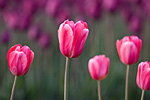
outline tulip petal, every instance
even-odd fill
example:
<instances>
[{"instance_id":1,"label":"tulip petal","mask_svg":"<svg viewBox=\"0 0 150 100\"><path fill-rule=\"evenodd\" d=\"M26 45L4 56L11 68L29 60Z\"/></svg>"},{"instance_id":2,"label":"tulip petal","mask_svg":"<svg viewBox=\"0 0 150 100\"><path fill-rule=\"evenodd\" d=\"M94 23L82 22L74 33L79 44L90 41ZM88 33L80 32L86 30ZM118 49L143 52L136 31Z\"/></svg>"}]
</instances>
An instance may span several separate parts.
<instances>
[{"instance_id":1,"label":"tulip petal","mask_svg":"<svg viewBox=\"0 0 150 100\"><path fill-rule=\"evenodd\" d=\"M88 67L91 77L96 80L99 80L99 65L97 61L93 59L90 59L88 65Z\"/></svg>"},{"instance_id":2,"label":"tulip petal","mask_svg":"<svg viewBox=\"0 0 150 100\"><path fill-rule=\"evenodd\" d=\"M26 55L22 52L14 51L10 53L9 58L9 63L11 72L15 75L18 76L22 75L22 74L25 69L27 65L27 60Z\"/></svg>"},{"instance_id":3,"label":"tulip petal","mask_svg":"<svg viewBox=\"0 0 150 100\"><path fill-rule=\"evenodd\" d=\"M140 83L142 89L145 90L149 90L150 88L150 68L147 69L141 73L141 83L140 81L141 85Z\"/></svg>"},{"instance_id":4,"label":"tulip petal","mask_svg":"<svg viewBox=\"0 0 150 100\"><path fill-rule=\"evenodd\" d=\"M15 51L15 50L19 45L20 49L22 46L19 44L17 44L13 46L8 50L7 54L7 58L9 67L10 67L9 63L10 65L9 61L9 57L11 56L9 56L11 52Z\"/></svg>"},{"instance_id":5,"label":"tulip petal","mask_svg":"<svg viewBox=\"0 0 150 100\"><path fill-rule=\"evenodd\" d=\"M138 60L137 55L138 55L137 52L138 52L136 47L134 43L132 42L125 42L121 45L120 52L120 57L121 61L125 64L129 64L129 65L134 63Z\"/></svg>"},{"instance_id":6,"label":"tulip petal","mask_svg":"<svg viewBox=\"0 0 150 100\"><path fill-rule=\"evenodd\" d=\"M75 45L74 43L74 45L71 55L72 53L71 58L75 58L79 56L83 50L85 42L87 38L89 31L88 29L83 29L79 35L77 40L76 43Z\"/></svg>"},{"instance_id":7,"label":"tulip petal","mask_svg":"<svg viewBox=\"0 0 150 100\"><path fill-rule=\"evenodd\" d=\"M120 50L122 43L121 45L121 41L117 40L116 42L116 46L119 57L120 57Z\"/></svg>"},{"instance_id":8,"label":"tulip petal","mask_svg":"<svg viewBox=\"0 0 150 100\"><path fill-rule=\"evenodd\" d=\"M85 22L79 21L77 22L76 22L75 26L75 30L74 43L75 44L78 38L80 33L81 33L83 29L87 29L87 24Z\"/></svg>"},{"instance_id":9,"label":"tulip petal","mask_svg":"<svg viewBox=\"0 0 150 100\"><path fill-rule=\"evenodd\" d=\"M28 46L24 46L23 45L22 50L26 56L28 60L27 63L27 67L26 67L24 72L23 75L24 75L28 72L31 62L33 61L34 55L33 51L31 50L30 49Z\"/></svg>"},{"instance_id":10,"label":"tulip petal","mask_svg":"<svg viewBox=\"0 0 150 100\"><path fill-rule=\"evenodd\" d=\"M105 55L99 55L101 56L96 56L96 58L94 56L95 61L96 59L97 61L99 64L99 79L101 79L101 80L105 78L107 76L109 67L109 58L106 58ZM100 60L100 58L101 58L101 59Z\"/></svg>"},{"instance_id":11,"label":"tulip petal","mask_svg":"<svg viewBox=\"0 0 150 100\"><path fill-rule=\"evenodd\" d=\"M134 43L138 49L138 57L139 57L142 45L142 41L136 36L131 36L131 41L134 42Z\"/></svg>"},{"instance_id":12,"label":"tulip petal","mask_svg":"<svg viewBox=\"0 0 150 100\"><path fill-rule=\"evenodd\" d=\"M73 36L73 32L71 28L68 24L61 24L59 29L58 32L59 44L61 53L66 56L69 57L70 57L71 50L72 50Z\"/></svg>"}]
</instances>

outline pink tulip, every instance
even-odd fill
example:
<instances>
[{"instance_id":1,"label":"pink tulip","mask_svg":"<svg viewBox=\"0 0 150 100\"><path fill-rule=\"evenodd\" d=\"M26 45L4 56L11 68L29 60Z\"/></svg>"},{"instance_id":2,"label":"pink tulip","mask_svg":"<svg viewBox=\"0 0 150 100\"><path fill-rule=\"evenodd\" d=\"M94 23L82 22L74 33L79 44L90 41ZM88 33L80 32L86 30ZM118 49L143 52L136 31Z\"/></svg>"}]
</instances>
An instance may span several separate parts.
<instances>
[{"instance_id":1,"label":"pink tulip","mask_svg":"<svg viewBox=\"0 0 150 100\"><path fill-rule=\"evenodd\" d=\"M150 62L144 61L146 62L141 62L138 67L137 78L136 77L136 82L139 88L141 88L143 90L150 90Z\"/></svg>"},{"instance_id":2,"label":"pink tulip","mask_svg":"<svg viewBox=\"0 0 150 100\"><path fill-rule=\"evenodd\" d=\"M99 55L97 56L96 56L89 60L88 64L88 68L91 76L94 80L103 80L105 77L106 79L106 77L108 74L109 65L110 61L109 58L105 57L105 55Z\"/></svg>"},{"instance_id":3,"label":"pink tulip","mask_svg":"<svg viewBox=\"0 0 150 100\"><path fill-rule=\"evenodd\" d=\"M133 64L137 62L140 54L142 43L141 39L140 39L136 36L125 36L123 39L119 40L117 40L116 45L117 49L120 59L124 64L128 65Z\"/></svg>"},{"instance_id":4,"label":"pink tulip","mask_svg":"<svg viewBox=\"0 0 150 100\"><path fill-rule=\"evenodd\" d=\"M78 57L81 53L83 49L84 45L88 35L89 31L87 27L87 24L85 22L79 21L74 24L74 22L72 21L67 20L63 22L60 26L58 32L58 37L60 50L63 55L70 58L74 58Z\"/></svg>"},{"instance_id":5,"label":"pink tulip","mask_svg":"<svg viewBox=\"0 0 150 100\"><path fill-rule=\"evenodd\" d=\"M19 44L16 45L10 48L7 54L8 65L10 70L12 73L13 74L16 76L21 76L25 75L28 71L31 63L33 61L34 55L33 51L31 50L30 49L28 46L23 46L23 47Z\"/></svg>"}]
</instances>

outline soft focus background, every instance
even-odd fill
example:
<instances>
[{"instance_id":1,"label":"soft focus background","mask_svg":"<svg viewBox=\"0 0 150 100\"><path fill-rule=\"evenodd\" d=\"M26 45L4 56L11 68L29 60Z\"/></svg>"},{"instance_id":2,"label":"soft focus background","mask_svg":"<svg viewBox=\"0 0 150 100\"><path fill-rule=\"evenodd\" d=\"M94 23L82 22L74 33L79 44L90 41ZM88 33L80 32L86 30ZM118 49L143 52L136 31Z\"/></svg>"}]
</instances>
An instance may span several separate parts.
<instances>
[{"instance_id":1,"label":"soft focus background","mask_svg":"<svg viewBox=\"0 0 150 100\"><path fill-rule=\"evenodd\" d=\"M18 77L15 91L14 100L63 100L63 86L65 63L65 57L60 53L57 35L57 31L59 26L64 20L69 19L75 21L82 20L87 22L90 32L83 51L81 55L77 58L71 59L69 66L69 100L97 100L97 82L91 78L88 69L88 60L92 57L99 54L106 54L106 57L110 57L110 66L109 73L106 79L101 82L102 100L124 100L125 77L126 71L126 66L120 60L117 53L115 44L117 39L121 39L127 35L136 35L143 40L142 46L142 50L140 56L139 62L135 64L130 66L129 87L129 100L139 100L141 96L141 91L136 84L136 75L138 63L146 60L150 61L150 53L149 55L150 47L150 0L0 0L0 69L0 100L9 100L12 87L14 79L14 77L9 70L7 63L6 56L8 49L12 46L18 43L23 45L27 45L34 51L35 55L33 63L31 64L29 72L24 76ZM145 100L150 100L150 91L145 91Z\"/></svg>"}]
</instances>

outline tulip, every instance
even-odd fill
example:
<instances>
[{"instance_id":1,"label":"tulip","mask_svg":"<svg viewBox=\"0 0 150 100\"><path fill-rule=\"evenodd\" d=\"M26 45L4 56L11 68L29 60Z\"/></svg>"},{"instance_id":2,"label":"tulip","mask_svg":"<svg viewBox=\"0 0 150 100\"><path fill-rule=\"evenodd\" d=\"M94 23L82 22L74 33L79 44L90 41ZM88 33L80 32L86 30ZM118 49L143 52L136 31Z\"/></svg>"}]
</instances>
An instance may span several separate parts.
<instances>
[{"instance_id":1,"label":"tulip","mask_svg":"<svg viewBox=\"0 0 150 100\"><path fill-rule=\"evenodd\" d=\"M79 56L83 50L84 45L88 35L89 29L88 31L87 24L85 22L79 21L78 22L74 24L74 22L72 21L67 20L63 22L60 26L58 32L58 37L60 50L63 55L70 58L75 58Z\"/></svg>"},{"instance_id":2,"label":"tulip","mask_svg":"<svg viewBox=\"0 0 150 100\"><path fill-rule=\"evenodd\" d=\"M146 62L141 62L138 66L138 70L136 80L136 84L137 82L138 87L142 89L142 93L141 100L143 100L144 95L144 91L146 90L150 90L150 62L144 61Z\"/></svg>"},{"instance_id":3,"label":"tulip","mask_svg":"<svg viewBox=\"0 0 150 100\"><path fill-rule=\"evenodd\" d=\"M116 45L117 49L120 59L124 64L129 65L133 64L137 62L140 54L142 42L141 39L140 39L136 36L126 36L121 40L117 40Z\"/></svg>"},{"instance_id":4,"label":"tulip","mask_svg":"<svg viewBox=\"0 0 150 100\"><path fill-rule=\"evenodd\" d=\"M23 46L23 47L19 44L16 45L10 48L7 54L7 59L9 68L12 74L15 75L15 78L12 90L11 99L9 100L13 100L13 96L16 82L17 78L17 76L21 76L25 75L28 71L31 63L32 63L34 56L34 54L32 50L29 50L31 49L27 46Z\"/></svg>"},{"instance_id":5,"label":"tulip","mask_svg":"<svg viewBox=\"0 0 150 100\"><path fill-rule=\"evenodd\" d=\"M95 80L104 80L102 79L106 78L107 74L108 76L109 62L110 62L108 57L107 59L105 56L106 55L98 55L100 56L96 56L89 60L88 67L91 77Z\"/></svg>"},{"instance_id":6,"label":"tulip","mask_svg":"<svg viewBox=\"0 0 150 100\"><path fill-rule=\"evenodd\" d=\"M99 100L101 100L100 91L100 80L101 80L105 79L108 74L109 65L110 61L109 58L105 57L105 55L99 55L97 56L96 56L90 59L88 63L88 67L90 74L93 79L98 81L98 88Z\"/></svg>"},{"instance_id":7,"label":"tulip","mask_svg":"<svg viewBox=\"0 0 150 100\"><path fill-rule=\"evenodd\" d=\"M74 58L78 57L81 53L83 49L84 45L88 35L89 29L88 31L87 24L85 22L79 21L78 22L74 24L74 22L72 21L67 20L63 22L60 26L58 30L58 37L60 50L63 55L66 56L66 65L65 69L64 84L64 100L67 100L67 87L68 68L69 58Z\"/></svg>"},{"instance_id":8,"label":"tulip","mask_svg":"<svg viewBox=\"0 0 150 100\"><path fill-rule=\"evenodd\" d=\"M129 65L133 64L137 62L140 54L142 42L141 39L140 39L136 36L125 36L122 40L118 41L120 40L117 40L116 45L117 49L120 59L123 63L127 65L126 75L126 79L125 94L125 100L129 99L128 98L128 86L129 70Z\"/></svg>"}]
</instances>

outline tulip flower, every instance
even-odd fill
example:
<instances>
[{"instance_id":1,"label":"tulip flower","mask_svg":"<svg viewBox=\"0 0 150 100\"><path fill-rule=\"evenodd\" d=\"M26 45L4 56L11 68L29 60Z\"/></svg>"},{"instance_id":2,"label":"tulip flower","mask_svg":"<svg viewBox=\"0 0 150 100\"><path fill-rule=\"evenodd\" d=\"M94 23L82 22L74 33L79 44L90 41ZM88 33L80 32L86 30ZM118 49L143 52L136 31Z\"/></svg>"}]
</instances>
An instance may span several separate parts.
<instances>
[{"instance_id":1,"label":"tulip flower","mask_svg":"<svg viewBox=\"0 0 150 100\"><path fill-rule=\"evenodd\" d=\"M150 90L150 62L144 61L146 62L141 62L138 66L138 70L136 80L136 84L137 82L138 87L142 89L142 93L141 100L143 100L144 95L144 91L146 90Z\"/></svg>"},{"instance_id":2,"label":"tulip flower","mask_svg":"<svg viewBox=\"0 0 150 100\"><path fill-rule=\"evenodd\" d=\"M126 36L121 40L117 40L116 45L117 49L120 59L123 63L127 65L126 77L126 81L125 96L125 100L127 100L128 96L128 83L129 69L129 65L133 64L137 62L140 54L142 43L141 39L140 39L136 36Z\"/></svg>"},{"instance_id":3,"label":"tulip flower","mask_svg":"<svg viewBox=\"0 0 150 100\"><path fill-rule=\"evenodd\" d=\"M78 57L81 53L83 49L84 45L88 35L89 29L88 31L87 24L85 22L79 21L78 22L74 24L74 22L72 21L67 20L63 22L60 26L58 32L58 37L60 50L63 55L70 58L74 58Z\"/></svg>"},{"instance_id":4,"label":"tulip flower","mask_svg":"<svg viewBox=\"0 0 150 100\"><path fill-rule=\"evenodd\" d=\"M116 45L117 49L120 59L124 64L129 65L133 64L137 62L140 54L142 42L141 39L140 39L136 36L125 36L122 40L118 41L120 40L117 40Z\"/></svg>"},{"instance_id":5,"label":"tulip flower","mask_svg":"<svg viewBox=\"0 0 150 100\"><path fill-rule=\"evenodd\" d=\"M32 63L34 56L34 54L32 50L29 50L31 49L27 46L23 46L23 47L19 44L16 45L10 48L7 54L7 59L9 68L12 74L15 75L15 78L12 90L11 99L9 100L13 100L13 98L14 90L17 78L17 76L21 76L25 75L28 71L31 63Z\"/></svg>"},{"instance_id":6,"label":"tulip flower","mask_svg":"<svg viewBox=\"0 0 150 100\"><path fill-rule=\"evenodd\" d=\"M74 22L72 21L67 20L63 22L60 26L58 30L58 37L60 50L63 55L66 56L66 66L65 70L64 85L64 100L67 100L67 84L68 68L68 64L69 58L74 58L78 57L81 53L83 49L84 45L88 35L89 29L88 31L87 24L85 22L79 21L78 22L74 24Z\"/></svg>"},{"instance_id":7,"label":"tulip flower","mask_svg":"<svg viewBox=\"0 0 150 100\"><path fill-rule=\"evenodd\" d=\"M90 59L88 63L88 66L89 72L91 76L94 80L97 80L98 84L98 92L99 100L101 100L100 89L100 80L101 80L105 79L108 74L109 65L110 61L109 58L105 57L105 55L99 55L97 56L96 56Z\"/></svg>"}]
</instances>

